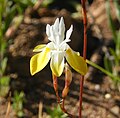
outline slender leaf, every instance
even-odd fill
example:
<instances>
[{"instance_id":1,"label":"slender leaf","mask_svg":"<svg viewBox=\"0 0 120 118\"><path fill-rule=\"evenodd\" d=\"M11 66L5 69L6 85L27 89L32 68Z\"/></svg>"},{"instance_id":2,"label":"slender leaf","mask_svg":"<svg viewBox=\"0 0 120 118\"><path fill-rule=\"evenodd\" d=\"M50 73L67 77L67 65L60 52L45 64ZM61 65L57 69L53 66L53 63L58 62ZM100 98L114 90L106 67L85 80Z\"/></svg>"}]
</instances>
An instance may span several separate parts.
<instances>
[{"instance_id":1,"label":"slender leaf","mask_svg":"<svg viewBox=\"0 0 120 118\"><path fill-rule=\"evenodd\" d=\"M113 35L115 43L117 38L116 32L115 25L114 25L112 17L110 11L111 11L110 8L110 2L107 0L106 3L106 10L108 18L108 22Z\"/></svg>"},{"instance_id":2,"label":"slender leaf","mask_svg":"<svg viewBox=\"0 0 120 118\"><path fill-rule=\"evenodd\" d=\"M106 57L108 56L104 56L104 63L105 69L112 73L112 62Z\"/></svg>"},{"instance_id":3,"label":"slender leaf","mask_svg":"<svg viewBox=\"0 0 120 118\"><path fill-rule=\"evenodd\" d=\"M120 6L118 2L120 1L118 0L114 0L114 2L116 13L117 18L119 21L120 23Z\"/></svg>"}]
</instances>

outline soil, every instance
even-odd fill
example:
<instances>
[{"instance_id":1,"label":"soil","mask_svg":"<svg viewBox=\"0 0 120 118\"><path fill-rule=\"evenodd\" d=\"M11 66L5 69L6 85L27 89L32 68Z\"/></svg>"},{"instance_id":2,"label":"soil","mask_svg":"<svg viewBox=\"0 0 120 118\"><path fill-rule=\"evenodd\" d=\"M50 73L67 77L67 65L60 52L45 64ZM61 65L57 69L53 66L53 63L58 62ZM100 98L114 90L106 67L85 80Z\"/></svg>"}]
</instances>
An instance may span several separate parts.
<instances>
[{"instance_id":1,"label":"soil","mask_svg":"<svg viewBox=\"0 0 120 118\"><path fill-rule=\"evenodd\" d=\"M29 61L32 55L35 55L32 51L35 46L42 43L47 43L48 41L45 31L46 24L53 24L54 20L58 17L63 16L65 20L65 24L67 29L68 29L72 23L74 27L74 31L72 35L70 45L75 51L79 51L82 56L83 40L83 24L82 19L78 18L72 18L70 12L64 9L59 10L53 9L50 10L46 8L41 8L37 11L31 12L31 8L28 8L25 13L24 19L22 23L17 30L13 37L12 43L8 49L8 58L9 56L7 71L11 78L10 87L10 91L13 97L13 92L16 90L20 91L24 91L25 95L24 112L24 118L38 118L39 105L42 104L42 112L43 118L48 118L46 110L49 106L51 109L57 106L57 103L55 94L52 83L51 71L49 65L47 66L40 72L34 76L31 76L29 70ZM91 67L89 67L88 73L85 77L83 95L83 103L82 118L120 118L120 93L112 87L112 83L110 78L106 76L101 72ZM103 66L103 55L104 57L103 47L115 47L113 42L111 33L107 24L107 19L105 11L104 1L102 0L95 0L88 8L88 29L87 33L88 35L87 58L93 61L102 66ZM73 78L68 95L65 102L66 109L71 113L78 115L79 99L79 85L80 75L73 70L72 69L73 74ZM8 102L8 96L5 98L0 98L0 118L5 118L6 110ZM64 73L60 78L58 78L60 94L64 86ZM9 118L16 118L14 110L10 108Z\"/></svg>"}]
</instances>

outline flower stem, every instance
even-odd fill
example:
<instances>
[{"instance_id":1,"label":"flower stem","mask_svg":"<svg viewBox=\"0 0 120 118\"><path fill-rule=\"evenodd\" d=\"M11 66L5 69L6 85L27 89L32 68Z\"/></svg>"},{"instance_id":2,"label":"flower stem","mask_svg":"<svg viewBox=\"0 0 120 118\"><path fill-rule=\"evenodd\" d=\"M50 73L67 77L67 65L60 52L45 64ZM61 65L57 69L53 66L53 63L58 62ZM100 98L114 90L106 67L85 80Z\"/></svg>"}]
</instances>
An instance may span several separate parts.
<instances>
[{"instance_id":1,"label":"flower stem","mask_svg":"<svg viewBox=\"0 0 120 118\"><path fill-rule=\"evenodd\" d=\"M65 103L64 105L65 99L66 98L62 99L60 97L58 91L58 85L57 78L53 73L53 85L56 95L58 104L60 105L61 110L65 113L71 118L75 118L75 116L71 115L73 114L68 113L66 109L65 108Z\"/></svg>"},{"instance_id":2,"label":"flower stem","mask_svg":"<svg viewBox=\"0 0 120 118\"><path fill-rule=\"evenodd\" d=\"M80 88L79 101L79 118L83 117L82 116L82 98L83 88L84 80L84 76L81 76L80 81Z\"/></svg>"},{"instance_id":3,"label":"flower stem","mask_svg":"<svg viewBox=\"0 0 120 118\"><path fill-rule=\"evenodd\" d=\"M66 108L65 110L65 106L64 102L65 104L65 99L62 99L62 103L60 104L59 104L63 112L67 114L70 118L75 118L77 117L67 112Z\"/></svg>"},{"instance_id":4,"label":"flower stem","mask_svg":"<svg viewBox=\"0 0 120 118\"><path fill-rule=\"evenodd\" d=\"M81 0L82 8L83 12L83 16L84 30L84 42L83 53L83 57L86 61L86 57L87 45L87 17L86 10L85 1L87 0ZM81 76L80 81L80 88L79 101L79 118L83 117L82 116L82 100L83 88L84 80L84 76Z\"/></svg>"},{"instance_id":5,"label":"flower stem","mask_svg":"<svg viewBox=\"0 0 120 118\"><path fill-rule=\"evenodd\" d=\"M53 73L53 85L56 95L57 98L57 102L60 103L60 98L58 92L58 85L57 78Z\"/></svg>"}]
</instances>

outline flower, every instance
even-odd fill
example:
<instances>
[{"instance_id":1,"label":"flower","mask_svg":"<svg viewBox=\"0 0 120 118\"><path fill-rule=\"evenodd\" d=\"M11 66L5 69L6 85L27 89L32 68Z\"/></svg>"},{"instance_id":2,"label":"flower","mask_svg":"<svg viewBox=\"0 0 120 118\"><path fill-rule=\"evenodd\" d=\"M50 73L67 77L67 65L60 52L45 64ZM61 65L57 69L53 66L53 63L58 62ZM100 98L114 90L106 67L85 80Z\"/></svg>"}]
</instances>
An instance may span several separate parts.
<instances>
[{"instance_id":1,"label":"flower","mask_svg":"<svg viewBox=\"0 0 120 118\"><path fill-rule=\"evenodd\" d=\"M65 59L73 69L77 71L79 73L83 75L85 75L87 71L87 65L84 59L80 55L78 52L73 51L67 43L68 42L70 42L70 37L73 30L73 24L66 33L66 37L64 36L65 30L65 26L63 17L61 17L60 21L59 18L56 19L54 24L51 26L48 24L47 23L46 29L46 33L50 42L47 44L43 44L39 45L34 48L33 52L39 52L33 56L30 61L30 69L31 75L33 75L42 70L48 63L50 60L50 67L52 71L52 73L58 77L62 74L64 69Z\"/></svg>"}]
</instances>

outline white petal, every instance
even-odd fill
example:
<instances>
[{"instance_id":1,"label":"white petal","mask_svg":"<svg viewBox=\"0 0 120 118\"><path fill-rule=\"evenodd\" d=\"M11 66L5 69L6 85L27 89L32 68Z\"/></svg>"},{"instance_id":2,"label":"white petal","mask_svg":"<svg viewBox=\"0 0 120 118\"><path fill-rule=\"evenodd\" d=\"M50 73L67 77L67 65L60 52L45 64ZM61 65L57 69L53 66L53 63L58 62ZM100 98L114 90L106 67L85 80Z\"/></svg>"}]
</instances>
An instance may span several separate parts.
<instances>
[{"instance_id":1,"label":"white petal","mask_svg":"<svg viewBox=\"0 0 120 118\"><path fill-rule=\"evenodd\" d=\"M66 35L66 40L69 40L70 37L73 30L73 25L70 25L72 26L68 29L70 30L67 30ZM69 41L67 41L67 42L68 42Z\"/></svg>"},{"instance_id":2,"label":"white petal","mask_svg":"<svg viewBox=\"0 0 120 118\"><path fill-rule=\"evenodd\" d=\"M48 37L49 40L53 42L55 41L55 37L54 33L53 26L50 26L50 37Z\"/></svg>"},{"instance_id":3,"label":"white petal","mask_svg":"<svg viewBox=\"0 0 120 118\"><path fill-rule=\"evenodd\" d=\"M46 47L50 48L51 50L55 50L55 46L53 42L51 42L47 44Z\"/></svg>"},{"instance_id":4,"label":"white petal","mask_svg":"<svg viewBox=\"0 0 120 118\"><path fill-rule=\"evenodd\" d=\"M59 23L59 19L58 17L55 21L54 26L53 24L54 32L57 33L58 33Z\"/></svg>"},{"instance_id":5,"label":"white petal","mask_svg":"<svg viewBox=\"0 0 120 118\"><path fill-rule=\"evenodd\" d=\"M63 17L61 17L59 25L59 36L60 34L62 41L64 38L65 26Z\"/></svg>"},{"instance_id":6,"label":"white petal","mask_svg":"<svg viewBox=\"0 0 120 118\"><path fill-rule=\"evenodd\" d=\"M65 51L69 46L65 41L65 40L59 45L60 49L60 50Z\"/></svg>"},{"instance_id":7,"label":"white petal","mask_svg":"<svg viewBox=\"0 0 120 118\"><path fill-rule=\"evenodd\" d=\"M55 52L51 58L50 66L53 73L55 75L58 77L62 74L64 67L64 53L61 53Z\"/></svg>"},{"instance_id":8,"label":"white petal","mask_svg":"<svg viewBox=\"0 0 120 118\"><path fill-rule=\"evenodd\" d=\"M50 36L50 26L51 25L47 24L46 29L46 33L49 38Z\"/></svg>"},{"instance_id":9,"label":"white petal","mask_svg":"<svg viewBox=\"0 0 120 118\"><path fill-rule=\"evenodd\" d=\"M66 43L72 41L69 39L67 40L66 38L59 46L61 50L65 51L67 49L71 47Z\"/></svg>"}]
</instances>

